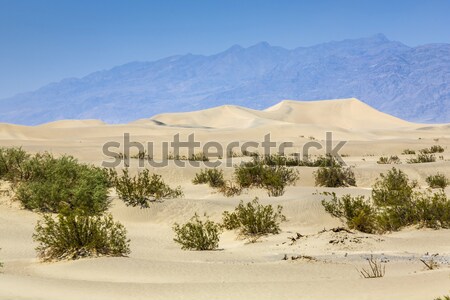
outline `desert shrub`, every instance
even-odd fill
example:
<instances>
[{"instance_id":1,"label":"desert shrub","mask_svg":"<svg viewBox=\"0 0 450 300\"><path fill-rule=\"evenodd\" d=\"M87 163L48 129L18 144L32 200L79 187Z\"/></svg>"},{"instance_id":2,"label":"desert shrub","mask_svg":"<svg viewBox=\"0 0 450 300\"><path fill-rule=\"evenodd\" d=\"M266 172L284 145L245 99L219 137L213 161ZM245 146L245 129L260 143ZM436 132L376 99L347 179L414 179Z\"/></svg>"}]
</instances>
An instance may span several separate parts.
<instances>
[{"instance_id":1,"label":"desert shrub","mask_svg":"<svg viewBox=\"0 0 450 300\"><path fill-rule=\"evenodd\" d=\"M380 157L378 161L376 162L379 164L399 164L401 162L398 156L394 155L393 156L387 157Z\"/></svg>"},{"instance_id":2,"label":"desert shrub","mask_svg":"<svg viewBox=\"0 0 450 300\"><path fill-rule=\"evenodd\" d=\"M373 187L372 193L372 197L376 206L392 206L401 205L412 202L413 191L414 185L409 180L407 175L402 171L394 167L386 174L380 174L380 176L376 181Z\"/></svg>"},{"instance_id":3,"label":"desert shrub","mask_svg":"<svg viewBox=\"0 0 450 300\"><path fill-rule=\"evenodd\" d=\"M120 198L124 201L126 205L135 207L138 206L142 208L148 208L151 202L153 202L164 199L183 197L182 189L179 187L173 189L163 181L161 175L151 174L147 168L133 177L130 176L128 171L126 168L120 178L114 170L112 176L115 188Z\"/></svg>"},{"instance_id":4,"label":"desert shrub","mask_svg":"<svg viewBox=\"0 0 450 300\"><path fill-rule=\"evenodd\" d=\"M442 146L438 145L434 145L429 148L427 148L420 150L422 153L429 154L436 153L440 153L444 152L444 148Z\"/></svg>"},{"instance_id":5,"label":"desert shrub","mask_svg":"<svg viewBox=\"0 0 450 300\"><path fill-rule=\"evenodd\" d=\"M223 195L227 197L231 197L239 195L242 193L242 187L237 184L231 181L225 181L225 183L220 187L219 188L219 192L223 194Z\"/></svg>"},{"instance_id":6,"label":"desert shrub","mask_svg":"<svg viewBox=\"0 0 450 300\"><path fill-rule=\"evenodd\" d=\"M258 198L256 198L252 201L245 204L241 201L239 205L235 208L234 212L225 211L223 214L223 225L225 229L231 230L238 229L241 236L245 237L251 240L257 239L258 237L269 234L277 234L281 231L279 226L281 222L286 220L285 216L282 213L282 206L277 206L276 210L272 205L263 205L259 203Z\"/></svg>"},{"instance_id":7,"label":"desert shrub","mask_svg":"<svg viewBox=\"0 0 450 300\"><path fill-rule=\"evenodd\" d=\"M32 157L20 147L6 148L0 147L0 179L10 181L14 183L27 179L27 170L25 166L26 162Z\"/></svg>"},{"instance_id":8,"label":"desert shrub","mask_svg":"<svg viewBox=\"0 0 450 300\"><path fill-rule=\"evenodd\" d=\"M367 233L372 233L376 231L376 212L368 200L366 200L364 196L360 196L352 197L349 193L339 198L334 193L323 193L326 195L331 195L333 198L329 201L322 200L322 204L327 212L333 216L344 220L349 228L352 229Z\"/></svg>"},{"instance_id":9,"label":"desert shrub","mask_svg":"<svg viewBox=\"0 0 450 300\"><path fill-rule=\"evenodd\" d=\"M101 169L85 164L81 164L74 158L70 156L63 156L59 158L55 158L51 155L46 153L34 156L24 163L24 167L27 171L26 180L19 184L16 191L16 197L26 209L35 210L41 212L64 213L72 211L87 214L96 214L101 213L107 210L110 204L108 197L108 192L109 182L106 173Z\"/></svg>"},{"instance_id":10,"label":"desert shrub","mask_svg":"<svg viewBox=\"0 0 450 300\"><path fill-rule=\"evenodd\" d=\"M106 256L127 256L130 252L129 245L129 241L126 236L126 230L123 225L114 221L111 215L97 216L91 216L70 214L66 215L59 214L56 219L49 215L44 215L42 220L38 221L33 236L34 241L38 243L36 250L39 258L46 261L69 259L76 259L85 257Z\"/></svg>"},{"instance_id":11,"label":"desert shrub","mask_svg":"<svg viewBox=\"0 0 450 300\"><path fill-rule=\"evenodd\" d=\"M418 199L415 203L416 210L417 214L417 219L420 224L425 227L437 229L440 228L450 228L450 200L443 191L435 193L424 193L419 195Z\"/></svg>"},{"instance_id":12,"label":"desert shrub","mask_svg":"<svg viewBox=\"0 0 450 300\"><path fill-rule=\"evenodd\" d=\"M425 163L434 162L436 161L436 157L432 154L425 152L422 150L420 150L416 157L411 159L407 160L407 163L411 164L418 163Z\"/></svg>"},{"instance_id":13,"label":"desert shrub","mask_svg":"<svg viewBox=\"0 0 450 300\"><path fill-rule=\"evenodd\" d=\"M295 184L296 180L299 178L297 171L283 166L271 166L265 165L263 161L258 158L254 158L252 161L243 163L239 166L236 166L234 174L237 182L241 188L251 188L249 187L265 188L268 192L269 196L281 196L284 192L286 186Z\"/></svg>"},{"instance_id":14,"label":"desert shrub","mask_svg":"<svg viewBox=\"0 0 450 300\"><path fill-rule=\"evenodd\" d=\"M355 178L352 169L348 167L344 167L338 164L333 166L327 167L321 167L314 173L315 177L315 182L316 186L337 187L356 186Z\"/></svg>"},{"instance_id":15,"label":"desert shrub","mask_svg":"<svg viewBox=\"0 0 450 300\"><path fill-rule=\"evenodd\" d=\"M215 168L213 169L205 169L200 171L200 173L197 173L193 181L194 184L209 184L210 187L212 187L216 188L224 186L225 182L224 180L223 171Z\"/></svg>"},{"instance_id":16,"label":"desert shrub","mask_svg":"<svg viewBox=\"0 0 450 300\"><path fill-rule=\"evenodd\" d=\"M446 295L444 296L433 299L436 300L450 300L450 295Z\"/></svg>"},{"instance_id":17,"label":"desert shrub","mask_svg":"<svg viewBox=\"0 0 450 300\"><path fill-rule=\"evenodd\" d=\"M215 223L207 218L205 221L202 221L196 213L190 221L182 225L175 223L173 229L176 235L174 241L181 244L182 249L187 250L213 250L218 248L219 240L219 236L221 232L221 228L220 224Z\"/></svg>"},{"instance_id":18,"label":"desert shrub","mask_svg":"<svg viewBox=\"0 0 450 300\"><path fill-rule=\"evenodd\" d=\"M445 175L439 173L435 175L431 175L426 178L426 182L427 182L430 188L440 188L444 189L448 184L449 186L449 181Z\"/></svg>"},{"instance_id":19,"label":"desert shrub","mask_svg":"<svg viewBox=\"0 0 450 300\"><path fill-rule=\"evenodd\" d=\"M409 155L413 154L412 155L416 154L416 151L411 149L407 149L403 150L402 154L407 155Z\"/></svg>"}]
</instances>

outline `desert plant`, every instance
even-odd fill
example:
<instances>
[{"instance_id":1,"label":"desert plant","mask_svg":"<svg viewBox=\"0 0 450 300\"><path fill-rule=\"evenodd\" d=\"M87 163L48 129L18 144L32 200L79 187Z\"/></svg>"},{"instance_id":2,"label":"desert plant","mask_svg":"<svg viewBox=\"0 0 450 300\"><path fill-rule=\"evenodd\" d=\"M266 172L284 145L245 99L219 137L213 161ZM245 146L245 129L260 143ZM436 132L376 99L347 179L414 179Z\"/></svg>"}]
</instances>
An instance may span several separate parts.
<instances>
[{"instance_id":1,"label":"desert plant","mask_svg":"<svg viewBox=\"0 0 450 300\"><path fill-rule=\"evenodd\" d=\"M263 205L259 203L258 198L256 198L252 201L245 204L241 201L239 205L235 208L234 212L225 211L223 214L223 225L225 229L230 230L238 229L240 235L251 240L255 240L263 235L272 234L277 234L281 231L279 226L281 222L285 221L286 219L282 212L282 206L278 206L275 210L272 205Z\"/></svg>"},{"instance_id":2,"label":"desert plant","mask_svg":"<svg viewBox=\"0 0 450 300\"><path fill-rule=\"evenodd\" d=\"M110 204L108 197L108 191L109 183L107 175L102 169L85 164L81 164L74 158L70 156L63 156L59 158L55 158L51 155L46 153L44 154L39 154L28 160L24 165L24 169L27 170L26 180L19 184L16 191L16 197L26 209L35 210L41 212L63 213L74 211L87 214L96 214L101 213L107 210Z\"/></svg>"},{"instance_id":3,"label":"desert plant","mask_svg":"<svg viewBox=\"0 0 450 300\"><path fill-rule=\"evenodd\" d=\"M410 203L412 201L414 184L409 181L408 176L402 171L394 167L385 174L380 174L380 176L376 181L373 187L372 193L372 197L376 206L391 206L402 205L406 203Z\"/></svg>"},{"instance_id":4,"label":"desert plant","mask_svg":"<svg viewBox=\"0 0 450 300\"><path fill-rule=\"evenodd\" d=\"M179 187L173 189L163 181L161 175L154 174L150 174L149 170L145 169L133 177L130 176L128 171L126 168L120 178L114 170L113 173L113 178L114 186L120 198L124 201L126 205L135 207L138 206L141 208L148 208L151 202L153 202L164 199L183 197L182 189Z\"/></svg>"},{"instance_id":5,"label":"desert plant","mask_svg":"<svg viewBox=\"0 0 450 300\"><path fill-rule=\"evenodd\" d=\"M205 214L206 220L202 221L196 213L190 220L190 221L182 225L175 223L173 229L176 235L174 241L181 244L182 249L187 250L213 250L218 248L219 240L219 236L221 232L221 228L220 224L218 224L208 219Z\"/></svg>"},{"instance_id":6,"label":"desert plant","mask_svg":"<svg viewBox=\"0 0 450 300\"><path fill-rule=\"evenodd\" d=\"M225 183L223 175L223 171L215 168L213 169L205 169L200 171L200 173L197 173L193 181L194 184L209 184L210 187L218 188L224 186Z\"/></svg>"},{"instance_id":7,"label":"desert plant","mask_svg":"<svg viewBox=\"0 0 450 300\"><path fill-rule=\"evenodd\" d=\"M223 194L223 195L227 197L231 197L239 195L242 193L242 189L241 186L238 185L231 181L225 181L225 183L219 188L219 192Z\"/></svg>"},{"instance_id":8,"label":"desert plant","mask_svg":"<svg viewBox=\"0 0 450 300\"><path fill-rule=\"evenodd\" d=\"M450 295L446 295L444 296L433 299L436 300L450 300Z\"/></svg>"},{"instance_id":9,"label":"desert plant","mask_svg":"<svg viewBox=\"0 0 450 300\"><path fill-rule=\"evenodd\" d=\"M367 233L374 233L376 230L376 210L372 206L368 200L366 200L364 196L360 196L352 197L349 193L339 198L338 198L334 192L332 193L325 192L324 195L331 195L332 199L328 201L322 199L322 204L327 212L333 216L344 220L349 228L358 230Z\"/></svg>"},{"instance_id":10,"label":"desert plant","mask_svg":"<svg viewBox=\"0 0 450 300\"><path fill-rule=\"evenodd\" d=\"M442 146L438 145L434 145L429 148L427 148L420 150L422 153L429 154L436 153L440 153L444 152L444 148Z\"/></svg>"},{"instance_id":11,"label":"desert plant","mask_svg":"<svg viewBox=\"0 0 450 300\"><path fill-rule=\"evenodd\" d=\"M44 215L42 220L38 221L33 236L34 241L38 243L36 250L39 258L45 261L61 260L66 259L76 259L84 257L107 256L127 256L130 252L129 245L129 241L126 236L126 230L124 226L119 223L114 221L111 215L97 216L90 216L70 214L66 215L59 214L56 219L49 215Z\"/></svg>"},{"instance_id":12,"label":"desert plant","mask_svg":"<svg viewBox=\"0 0 450 300\"><path fill-rule=\"evenodd\" d=\"M359 272L363 278L379 278L384 277L385 273L385 266L381 261L381 260L374 259L372 255L371 256L371 257L367 259L369 265L369 269L362 268Z\"/></svg>"},{"instance_id":13,"label":"desert plant","mask_svg":"<svg viewBox=\"0 0 450 300\"><path fill-rule=\"evenodd\" d=\"M379 164L399 164L401 162L398 156L394 155L393 156L387 157L380 157L378 161L376 162Z\"/></svg>"},{"instance_id":14,"label":"desert plant","mask_svg":"<svg viewBox=\"0 0 450 300\"><path fill-rule=\"evenodd\" d=\"M265 165L264 161L256 157L252 161L243 163L239 166L236 166L234 174L237 182L241 188L248 188L252 187L265 188L268 192L269 196L281 196L284 192L286 186L295 184L296 180L299 178L296 170L290 169L284 166L271 166Z\"/></svg>"},{"instance_id":15,"label":"desert plant","mask_svg":"<svg viewBox=\"0 0 450 300\"><path fill-rule=\"evenodd\" d=\"M436 161L436 157L434 155L422 150L420 150L416 157L411 159L407 160L407 163L411 164L418 163L425 163L434 162Z\"/></svg>"},{"instance_id":16,"label":"desert plant","mask_svg":"<svg viewBox=\"0 0 450 300\"><path fill-rule=\"evenodd\" d=\"M425 265L428 270L434 270L439 268L439 263L435 261L433 257L432 258L428 260L420 259L419 260Z\"/></svg>"},{"instance_id":17,"label":"desert plant","mask_svg":"<svg viewBox=\"0 0 450 300\"><path fill-rule=\"evenodd\" d=\"M444 192L445 191L441 191L436 193L426 193L418 194L418 198L415 202L415 221L425 227L438 229L439 228L450 228L450 200Z\"/></svg>"},{"instance_id":18,"label":"desert plant","mask_svg":"<svg viewBox=\"0 0 450 300\"><path fill-rule=\"evenodd\" d=\"M30 159L30 155L20 147L6 148L0 147L0 179L6 180L15 183L19 181L26 180L28 176L28 173L25 166L26 162Z\"/></svg>"},{"instance_id":19,"label":"desert plant","mask_svg":"<svg viewBox=\"0 0 450 300\"><path fill-rule=\"evenodd\" d=\"M328 167L321 167L314 173L315 177L315 182L316 186L337 187L356 186L356 181L352 169L348 167L344 167L338 164Z\"/></svg>"},{"instance_id":20,"label":"desert plant","mask_svg":"<svg viewBox=\"0 0 450 300\"><path fill-rule=\"evenodd\" d=\"M411 149L407 149L403 150L402 154L407 155L409 155L413 154L412 155L416 154L416 151Z\"/></svg>"},{"instance_id":21,"label":"desert plant","mask_svg":"<svg viewBox=\"0 0 450 300\"><path fill-rule=\"evenodd\" d=\"M435 175L431 175L426 178L426 182L427 182L430 188L439 188L444 189L448 186L450 182L448 178L443 174L438 173Z\"/></svg>"}]
</instances>

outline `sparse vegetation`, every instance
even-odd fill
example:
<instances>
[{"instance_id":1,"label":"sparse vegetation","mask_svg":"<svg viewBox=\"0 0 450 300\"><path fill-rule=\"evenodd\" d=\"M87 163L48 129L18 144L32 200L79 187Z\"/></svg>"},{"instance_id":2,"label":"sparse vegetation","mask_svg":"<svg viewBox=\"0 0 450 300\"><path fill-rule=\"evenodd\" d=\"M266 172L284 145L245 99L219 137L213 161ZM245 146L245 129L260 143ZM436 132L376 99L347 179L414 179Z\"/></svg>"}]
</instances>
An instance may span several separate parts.
<instances>
[{"instance_id":1,"label":"sparse vegetation","mask_svg":"<svg viewBox=\"0 0 450 300\"><path fill-rule=\"evenodd\" d=\"M438 173L435 175L431 175L426 178L426 182L427 182L430 188L438 188L445 189L450 183L449 179L443 174Z\"/></svg>"},{"instance_id":2,"label":"sparse vegetation","mask_svg":"<svg viewBox=\"0 0 450 300\"><path fill-rule=\"evenodd\" d=\"M223 185L219 188L219 192L226 196L226 197L230 197L240 195L242 192L242 188L237 184L231 181L225 181L224 185Z\"/></svg>"},{"instance_id":3,"label":"sparse vegetation","mask_svg":"<svg viewBox=\"0 0 450 300\"><path fill-rule=\"evenodd\" d=\"M175 155L171 153L168 154L166 158L168 159L166 160L174 160L197 161L209 161L209 158L202 152L198 152L200 153L196 153L189 155L191 156L179 155L180 154Z\"/></svg>"},{"instance_id":4,"label":"sparse vegetation","mask_svg":"<svg viewBox=\"0 0 450 300\"><path fill-rule=\"evenodd\" d=\"M416 151L411 149L407 149L403 150L402 154L405 155L415 155L416 153Z\"/></svg>"},{"instance_id":5,"label":"sparse vegetation","mask_svg":"<svg viewBox=\"0 0 450 300\"><path fill-rule=\"evenodd\" d=\"M235 177L238 184L241 188L251 188L249 187L265 188L268 192L268 196L280 196L284 194L285 188L286 186L295 184L299 177L297 171L283 166L267 166L263 161L258 158L254 158L251 162L245 162L235 168Z\"/></svg>"},{"instance_id":6,"label":"sparse vegetation","mask_svg":"<svg viewBox=\"0 0 450 300\"><path fill-rule=\"evenodd\" d=\"M120 198L124 201L126 205L144 208L148 208L151 202L153 202L164 199L176 198L184 196L180 187L172 188L163 181L161 175L154 174L150 174L149 170L146 169L139 173L135 176L131 177L127 169L125 169L122 176L119 177L115 171L112 172L113 184Z\"/></svg>"},{"instance_id":7,"label":"sparse vegetation","mask_svg":"<svg viewBox=\"0 0 450 300\"><path fill-rule=\"evenodd\" d=\"M427 154L440 153L444 152L444 148L442 146L438 145L434 145L429 148L427 148L420 150L423 153Z\"/></svg>"},{"instance_id":8,"label":"sparse vegetation","mask_svg":"<svg viewBox=\"0 0 450 300\"><path fill-rule=\"evenodd\" d=\"M422 150L420 150L416 157L407 160L407 163L411 164L418 163L424 163L435 162L436 160L436 159L435 155L425 152Z\"/></svg>"},{"instance_id":9,"label":"sparse vegetation","mask_svg":"<svg viewBox=\"0 0 450 300\"><path fill-rule=\"evenodd\" d=\"M421 193L414 191L415 183L410 181L406 175L400 170L393 168L386 174L381 174L374 185L372 192L372 198L366 200L363 196L351 197L349 194L339 198L333 193L324 193L324 195L333 195L330 201L323 201L322 203L326 211L332 215L344 220L349 228L356 229L368 233L394 231L400 230L403 226L414 225L436 229L443 228L450 228L450 201L442 190L436 193L425 192Z\"/></svg>"},{"instance_id":10,"label":"sparse vegetation","mask_svg":"<svg viewBox=\"0 0 450 300\"><path fill-rule=\"evenodd\" d=\"M127 256L130 252L129 245L129 241L126 236L126 230L123 225L114 221L111 215L97 216L90 216L70 214L66 215L59 214L56 219L50 215L44 215L42 220L38 221L33 236L34 241L38 243L36 250L39 258L44 261L48 261L70 259L77 259L85 257L106 256Z\"/></svg>"},{"instance_id":11,"label":"sparse vegetation","mask_svg":"<svg viewBox=\"0 0 450 300\"><path fill-rule=\"evenodd\" d=\"M344 167L340 164L336 163L334 165L326 167L321 167L314 173L315 177L315 182L316 186L337 187L356 186L355 175L350 167Z\"/></svg>"},{"instance_id":12,"label":"sparse vegetation","mask_svg":"<svg viewBox=\"0 0 450 300\"><path fill-rule=\"evenodd\" d=\"M450 295L446 295L444 296L433 299L436 300L450 300Z\"/></svg>"},{"instance_id":13,"label":"sparse vegetation","mask_svg":"<svg viewBox=\"0 0 450 300\"><path fill-rule=\"evenodd\" d=\"M359 272L363 278L379 278L384 277L385 273L385 265L378 259L374 259L374 258L371 254L371 257L367 259L369 265L369 269L362 268Z\"/></svg>"},{"instance_id":14,"label":"sparse vegetation","mask_svg":"<svg viewBox=\"0 0 450 300\"><path fill-rule=\"evenodd\" d=\"M194 184L209 184L210 187L217 188L223 187L225 184L223 173L223 171L215 168L213 169L205 169L200 171L200 173L197 173L193 181Z\"/></svg>"},{"instance_id":15,"label":"sparse vegetation","mask_svg":"<svg viewBox=\"0 0 450 300\"><path fill-rule=\"evenodd\" d=\"M397 164L401 163L401 161L399 157L395 155L391 155L393 156L385 157L381 156L377 162L379 164Z\"/></svg>"},{"instance_id":16,"label":"sparse vegetation","mask_svg":"<svg viewBox=\"0 0 450 300\"><path fill-rule=\"evenodd\" d=\"M225 211L223 214L223 225L226 230L239 230L240 235L252 241L253 241L264 235L271 234L278 234L280 230L279 224L287 219L285 217L282 213L282 206L278 206L275 210L271 205L263 205L259 203L258 198L256 198L252 201L245 204L241 201L239 205L235 208L234 212Z\"/></svg>"},{"instance_id":17,"label":"sparse vegetation","mask_svg":"<svg viewBox=\"0 0 450 300\"><path fill-rule=\"evenodd\" d=\"M329 201L322 200L322 204L327 212L333 216L344 220L349 228L368 233L374 233L376 230L376 212L368 200L366 200L364 196L360 196L352 197L348 194L338 198L334 192L332 193L323 193L326 195L331 195L332 199Z\"/></svg>"},{"instance_id":18,"label":"sparse vegetation","mask_svg":"<svg viewBox=\"0 0 450 300\"><path fill-rule=\"evenodd\" d=\"M221 232L221 228L220 224L215 223L207 218L203 222L196 213L187 224L180 225L175 222L173 229L176 235L174 241L181 244L183 250L213 250L218 248L219 240L219 236Z\"/></svg>"}]
</instances>

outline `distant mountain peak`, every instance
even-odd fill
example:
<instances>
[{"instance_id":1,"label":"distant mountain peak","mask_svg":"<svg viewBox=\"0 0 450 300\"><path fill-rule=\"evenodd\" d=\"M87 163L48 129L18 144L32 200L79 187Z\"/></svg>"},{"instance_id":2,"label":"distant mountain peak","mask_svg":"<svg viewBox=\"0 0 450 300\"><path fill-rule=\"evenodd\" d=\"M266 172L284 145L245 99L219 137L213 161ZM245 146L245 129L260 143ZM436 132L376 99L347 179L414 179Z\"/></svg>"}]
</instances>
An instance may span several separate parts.
<instances>
[{"instance_id":1,"label":"distant mountain peak","mask_svg":"<svg viewBox=\"0 0 450 300\"><path fill-rule=\"evenodd\" d=\"M151 62L135 62L90 74L82 78L74 78L47 85L33 92L23 93L1 101L0 122L5 122L32 125L63 119L100 119L109 123L124 123L162 113L198 110L227 104L259 109L271 106L283 99L318 100L355 97L374 108L409 121L432 122L450 122L450 44L434 44L410 47L389 39L381 33L368 37L327 43L306 47L301 47L290 50L261 42L245 48L239 45L235 45L215 55L178 55Z\"/></svg>"}]
</instances>

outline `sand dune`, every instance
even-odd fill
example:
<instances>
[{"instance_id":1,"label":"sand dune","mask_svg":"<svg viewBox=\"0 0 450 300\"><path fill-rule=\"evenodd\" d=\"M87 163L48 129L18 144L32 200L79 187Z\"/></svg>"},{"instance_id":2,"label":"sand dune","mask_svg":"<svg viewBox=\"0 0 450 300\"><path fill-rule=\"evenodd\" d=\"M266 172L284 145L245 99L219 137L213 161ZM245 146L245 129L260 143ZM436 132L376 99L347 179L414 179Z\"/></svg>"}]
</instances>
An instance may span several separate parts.
<instances>
[{"instance_id":1,"label":"sand dune","mask_svg":"<svg viewBox=\"0 0 450 300\"><path fill-rule=\"evenodd\" d=\"M295 151L313 139L322 144L327 131L331 131L336 139L348 141L340 152L348 165L353 166L358 187L329 189L315 187L313 173L317 168L299 167L300 177L295 187L288 187L283 197L268 197L264 190L251 190L238 197L226 198L207 186L194 186L191 181L198 169L191 166L180 168L171 163L165 168L148 167L151 171L160 174L172 185L182 185L185 198L156 203L147 209L129 208L112 192L113 205L110 213L126 226L131 240L132 254L127 258L102 258L41 264L36 258L31 236L39 215L22 209L11 198L7 183L0 182L0 259L5 265L0 278L0 299L257 299L430 299L450 293L450 230L431 230L408 228L396 233L382 235L323 233L318 232L343 224L324 212L318 192L333 191L339 194L370 195L372 185L380 174L393 166L375 163L381 155L398 155L403 163L397 166L426 189L426 176L440 172L450 177L450 124L414 124L384 114L355 99L309 102L284 101L265 110L259 111L236 106L224 106L195 112L164 114L126 124L111 125L95 120L64 120L33 127L0 124L0 146L22 146L31 152L50 151L56 154L69 153L82 161L100 165L105 158L101 146L108 141L123 141L123 133L130 133L133 141L170 142L175 133L184 139L193 132L201 143L216 141L223 145L231 141L261 141L268 132L276 142L293 141ZM181 250L173 241L173 222L184 222L195 213L208 213L213 220L220 220L223 211L233 209L241 200L249 201L258 196L263 204L283 205L288 221L282 224L282 234L266 237L253 245L237 238L234 232L226 232L222 237L219 251L198 252ZM418 150L436 144L443 146L446 150L436 162L424 164L406 164L409 155L400 154L407 148ZM366 266L365 258L372 254L387 261L385 278L368 280L361 278L356 270ZM441 269L426 272L420 261L427 254L439 253ZM316 260L283 261L285 256L312 255ZM306 237L292 245L289 238L298 232ZM234 168L221 166L227 178L231 178ZM130 173L137 173L137 160L132 160ZM312 151L313 155L324 154L324 149ZM158 149L154 157L162 157ZM337 239L345 242L329 243ZM450 195L449 187L444 191Z\"/></svg>"}]
</instances>

